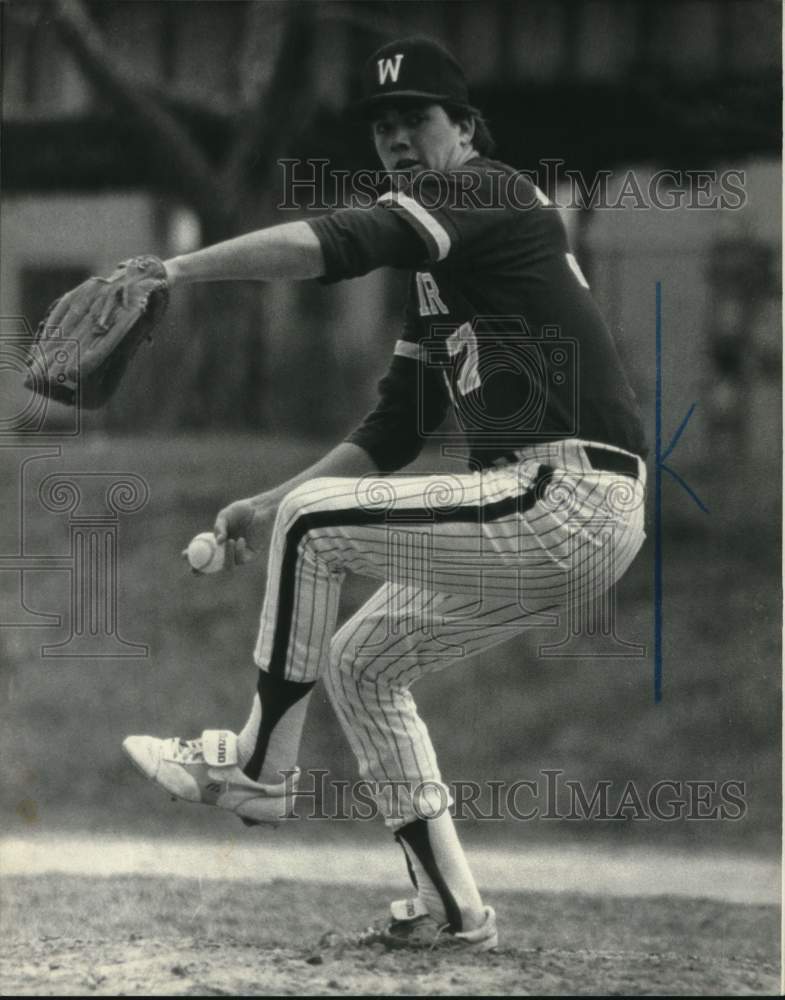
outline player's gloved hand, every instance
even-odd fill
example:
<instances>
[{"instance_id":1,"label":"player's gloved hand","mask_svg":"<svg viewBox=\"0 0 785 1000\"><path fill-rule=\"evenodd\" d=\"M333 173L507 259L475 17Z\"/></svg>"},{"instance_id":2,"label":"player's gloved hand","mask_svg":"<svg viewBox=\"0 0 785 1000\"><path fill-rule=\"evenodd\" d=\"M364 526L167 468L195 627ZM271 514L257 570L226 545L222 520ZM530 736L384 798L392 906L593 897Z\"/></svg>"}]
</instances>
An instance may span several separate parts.
<instances>
[{"instance_id":1,"label":"player's gloved hand","mask_svg":"<svg viewBox=\"0 0 785 1000\"><path fill-rule=\"evenodd\" d=\"M215 521L214 533L219 544L226 543L224 570L229 572L237 565L243 565L266 553L269 546L269 539L279 503L270 494L261 494L256 497L236 501L219 511Z\"/></svg>"}]
</instances>

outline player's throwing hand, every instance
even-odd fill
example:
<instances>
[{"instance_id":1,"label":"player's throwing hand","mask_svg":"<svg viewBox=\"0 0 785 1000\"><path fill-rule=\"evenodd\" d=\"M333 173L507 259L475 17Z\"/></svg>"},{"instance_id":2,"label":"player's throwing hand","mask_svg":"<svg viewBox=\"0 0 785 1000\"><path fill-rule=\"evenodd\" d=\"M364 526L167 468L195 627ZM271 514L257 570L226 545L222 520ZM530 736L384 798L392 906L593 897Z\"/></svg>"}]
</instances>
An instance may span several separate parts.
<instances>
[{"instance_id":1,"label":"player's throwing hand","mask_svg":"<svg viewBox=\"0 0 785 1000\"><path fill-rule=\"evenodd\" d=\"M224 569L230 571L236 565L243 565L257 558L260 553L268 548L270 535L277 510L277 503L265 494L255 497L236 501L219 511L215 521L214 532L218 544L226 543L226 555Z\"/></svg>"}]
</instances>

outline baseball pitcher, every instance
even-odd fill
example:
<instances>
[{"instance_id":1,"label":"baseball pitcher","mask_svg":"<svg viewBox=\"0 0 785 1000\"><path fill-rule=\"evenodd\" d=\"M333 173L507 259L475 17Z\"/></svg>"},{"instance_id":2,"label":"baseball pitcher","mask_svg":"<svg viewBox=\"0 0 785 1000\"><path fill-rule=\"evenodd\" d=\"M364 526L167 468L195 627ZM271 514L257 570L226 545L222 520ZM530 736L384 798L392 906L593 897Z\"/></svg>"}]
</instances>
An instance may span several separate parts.
<instances>
[{"instance_id":1,"label":"baseball pitcher","mask_svg":"<svg viewBox=\"0 0 785 1000\"><path fill-rule=\"evenodd\" d=\"M164 282L155 271L155 294L175 294L180 284L225 280L346 280L386 266L411 272L406 315L374 408L351 435L311 467L276 488L232 503L217 514L214 531L230 565L242 565L269 548L267 585L254 657L259 677L247 720L240 733L210 729L194 740L130 735L123 747L138 768L174 796L231 810L248 824L276 822L288 812L298 783L298 749L311 691L321 677L360 767L404 852L414 898L396 902L378 940L415 945L441 943L479 950L493 949L499 941L494 910L483 903L457 837L434 747L409 689L419 678L503 641L544 614L562 608L576 588L601 594L622 576L642 546L646 451L637 404L612 339L568 242L557 210L531 180L491 157L492 139L480 112L470 104L464 72L448 52L428 39L403 39L379 48L365 66L361 108L380 160L394 182L370 209L343 209L314 219L273 226L164 262ZM462 434L467 470L444 475L405 474L429 437L456 451L453 434ZM366 604L336 632L339 593L347 571L379 580L379 588ZM101 303L86 311L107 322ZM450 410L453 430L443 431Z\"/></svg>"}]
</instances>

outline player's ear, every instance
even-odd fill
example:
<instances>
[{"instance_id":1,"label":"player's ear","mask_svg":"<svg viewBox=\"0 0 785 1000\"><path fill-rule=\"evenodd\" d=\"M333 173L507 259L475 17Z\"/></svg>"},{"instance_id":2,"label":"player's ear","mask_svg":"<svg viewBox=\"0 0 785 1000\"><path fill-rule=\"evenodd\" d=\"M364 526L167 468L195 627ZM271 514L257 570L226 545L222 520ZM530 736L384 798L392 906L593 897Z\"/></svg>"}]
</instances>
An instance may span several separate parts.
<instances>
[{"instance_id":1,"label":"player's ear","mask_svg":"<svg viewBox=\"0 0 785 1000\"><path fill-rule=\"evenodd\" d=\"M461 144L468 147L473 143L475 132L475 120L473 116L460 116L453 121L459 128L459 140Z\"/></svg>"}]
</instances>

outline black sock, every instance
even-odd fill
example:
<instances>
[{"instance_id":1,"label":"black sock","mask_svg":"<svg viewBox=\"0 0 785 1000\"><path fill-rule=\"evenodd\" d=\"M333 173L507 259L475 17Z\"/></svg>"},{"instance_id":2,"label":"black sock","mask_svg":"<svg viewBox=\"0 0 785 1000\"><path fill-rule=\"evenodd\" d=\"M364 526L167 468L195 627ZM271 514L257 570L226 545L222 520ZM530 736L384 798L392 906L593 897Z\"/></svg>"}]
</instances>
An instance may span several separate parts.
<instances>
[{"instance_id":1,"label":"black sock","mask_svg":"<svg viewBox=\"0 0 785 1000\"><path fill-rule=\"evenodd\" d=\"M260 670L257 687L261 705L261 721L252 755L242 770L247 776L256 782L261 772L270 739L274 729L289 709L309 693L316 681L303 683L272 676L264 670Z\"/></svg>"}]
</instances>

